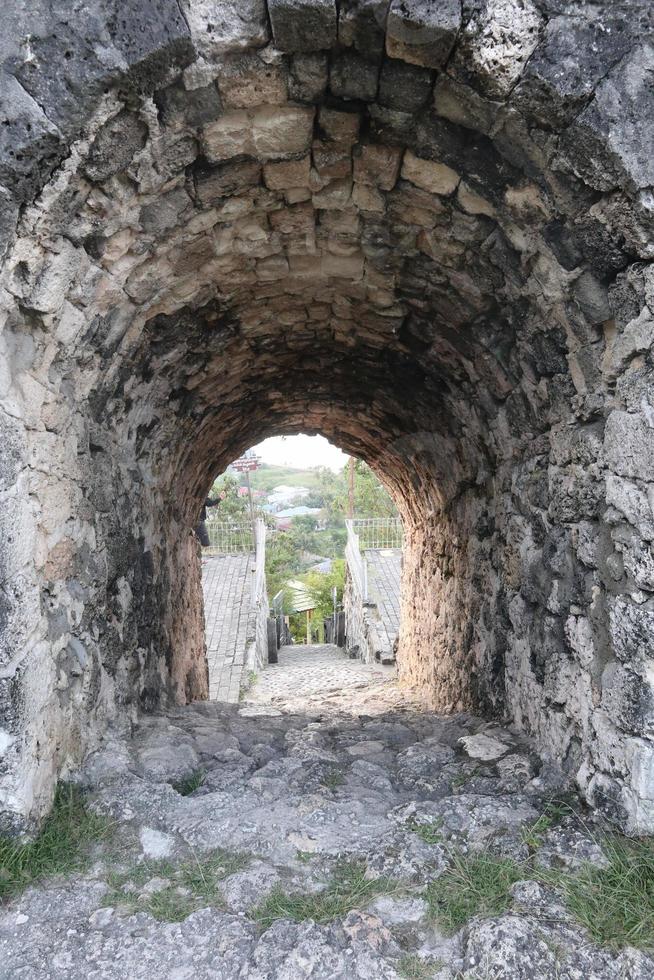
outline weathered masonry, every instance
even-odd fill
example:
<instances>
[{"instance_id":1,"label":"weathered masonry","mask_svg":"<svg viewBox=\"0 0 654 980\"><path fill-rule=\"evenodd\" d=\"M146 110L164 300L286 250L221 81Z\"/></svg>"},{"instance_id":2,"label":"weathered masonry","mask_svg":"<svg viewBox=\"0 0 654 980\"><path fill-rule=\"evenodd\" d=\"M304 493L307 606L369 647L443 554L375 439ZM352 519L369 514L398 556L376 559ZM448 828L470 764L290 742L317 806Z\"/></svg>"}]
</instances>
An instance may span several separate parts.
<instances>
[{"instance_id":1,"label":"weathered masonry","mask_svg":"<svg viewBox=\"0 0 654 980\"><path fill-rule=\"evenodd\" d=\"M0 447L0 807L4 828L20 829L47 809L57 775L72 770L109 724L126 724L140 710L207 696L199 570L192 527L212 476L256 440L275 433L320 432L372 464L393 491L406 527L400 669L403 679L427 689L439 711L467 707L508 718L575 774L587 799L629 828L654 831L654 387L654 43L650 0L267 0L36 0L3 8L0 144Z\"/></svg>"}]
</instances>

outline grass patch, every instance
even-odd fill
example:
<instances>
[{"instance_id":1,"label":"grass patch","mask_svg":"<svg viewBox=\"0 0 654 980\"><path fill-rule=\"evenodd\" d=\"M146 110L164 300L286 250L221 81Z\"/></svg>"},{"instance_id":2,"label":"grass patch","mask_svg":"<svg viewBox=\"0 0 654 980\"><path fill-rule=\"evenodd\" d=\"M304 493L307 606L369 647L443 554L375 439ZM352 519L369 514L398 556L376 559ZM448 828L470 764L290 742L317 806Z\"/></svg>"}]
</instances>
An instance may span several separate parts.
<instances>
[{"instance_id":1,"label":"grass patch","mask_svg":"<svg viewBox=\"0 0 654 980\"><path fill-rule=\"evenodd\" d=\"M443 836L440 830L442 823L442 818L431 822L414 820L408 823L408 829L419 836L426 844L437 844L443 842Z\"/></svg>"},{"instance_id":2,"label":"grass patch","mask_svg":"<svg viewBox=\"0 0 654 980\"><path fill-rule=\"evenodd\" d=\"M522 833L522 840L532 851L538 849L542 844L544 835L552 828L560 824L563 818L574 812L571 806L565 801L552 800L546 805L543 812L533 825L525 829Z\"/></svg>"},{"instance_id":3,"label":"grass patch","mask_svg":"<svg viewBox=\"0 0 654 980\"><path fill-rule=\"evenodd\" d=\"M479 772L479 767L475 767L474 769L468 772L461 772L455 775L451 780L451 786L453 790L461 787L471 781Z\"/></svg>"},{"instance_id":4,"label":"grass patch","mask_svg":"<svg viewBox=\"0 0 654 980\"><path fill-rule=\"evenodd\" d=\"M110 889L103 901L103 905L117 907L127 914L132 914L138 911L146 911L159 921L176 922L183 921L193 912L206 907L225 908L224 901L220 889L220 883L229 876L244 869L250 861L249 855L217 849L207 854L179 863L168 861L144 862L125 872L110 875L107 880ZM153 878L162 878L168 883L156 892L139 897L145 884Z\"/></svg>"},{"instance_id":5,"label":"grass patch","mask_svg":"<svg viewBox=\"0 0 654 980\"><path fill-rule=\"evenodd\" d=\"M35 840L22 843L12 839L0 838L0 900L6 899L41 879L60 874L69 874L84 870L88 865L92 844L108 836L112 825L107 818L92 813L87 809L82 791L77 787L70 784L60 784L56 792L52 808Z\"/></svg>"},{"instance_id":6,"label":"grass patch","mask_svg":"<svg viewBox=\"0 0 654 980\"><path fill-rule=\"evenodd\" d=\"M451 864L440 877L430 882L426 889L425 896L430 914L435 919L448 931L455 932L475 915L490 916L498 915L507 910L511 903L509 891L513 884L532 875L523 864L510 860L483 853L474 855L451 854Z\"/></svg>"},{"instance_id":7,"label":"grass patch","mask_svg":"<svg viewBox=\"0 0 654 980\"><path fill-rule=\"evenodd\" d=\"M561 894L569 911L581 925L586 928L596 943L616 948L628 945L650 952L654 951L654 839L638 840L612 835L598 840L609 863L605 869L588 863L576 873L539 870L539 878Z\"/></svg>"},{"instance_id":8,"label":"grass patch","mask_svg":"<svg viewBox=\"0 0 654 980\"><path fill-rule=\"evenodd\" d=\"M341 786L345 781L345 777L342 770L334 767L327 772L321 781L321 785L327 789L334 790Z\"/></svg>"},{"instance_id":9,"label":"grass patch","mask_svg":"<svg viewBox=\"0 0 654 980\"><path fill-rule=\"evenodd\" d=\"M511 905L510 889L517 881L531 879L548 886L560 896L572 917L586 929L595 943L614 948L630 945L650 953L654 951L654 839L635 840L617 835L602 835L597 841L608 861L607 867L597 867L589 862L576 872L548 869L538 865L534 856L522 862L485 853L467 856L451 853L451 865L441 876L428 884L425 895L431 916L449 931L457 931L474 915L495 916L505 912ZM543 834L557 820L557 815L545 813L522 837L529 846L538 847Z\"/></svg>"},{"instance_id":10,"label":"grass patch","mask_svg":"<svg viewBox=\"0 0 654 980\"><path fill-rule=\"evenodd\" d=\"M172 788L180 795L185 796L189 796L196 790L203 785L206 779L206 773L204 769L198 768L179 780L171 783Z\"/></svg>"},{"instance_id":11,"label":"grass patch","mask_svg":"<svg viewBox=\"0 0 654 980\"><path fill-rule=\"evenodd\" d=\"M396 966L396 969L399 975L407 980L430 980L438 970L442 968L444 964L441 960L437 960L430 958L423 958L414 954L407 954L400 958Z\"/></svg>"},{"instance_id":12,"label":"grass patch","mask_svg":"<svg viewBox=\"0 0 654 980\"><path fill-rule=\"evenodd\" d=\"M379 895L397 893L401 886L396 880L386 877L371 879L366 878L366 865L364 861L346 861L338 865L325 890L317 894L288 894L278 885L260 905L253 910L252 916L264 930L278 919L289 919L300 922L310 919L319 924L326 924L354 909L362 907Z\"/></svg>"}]
</instances>

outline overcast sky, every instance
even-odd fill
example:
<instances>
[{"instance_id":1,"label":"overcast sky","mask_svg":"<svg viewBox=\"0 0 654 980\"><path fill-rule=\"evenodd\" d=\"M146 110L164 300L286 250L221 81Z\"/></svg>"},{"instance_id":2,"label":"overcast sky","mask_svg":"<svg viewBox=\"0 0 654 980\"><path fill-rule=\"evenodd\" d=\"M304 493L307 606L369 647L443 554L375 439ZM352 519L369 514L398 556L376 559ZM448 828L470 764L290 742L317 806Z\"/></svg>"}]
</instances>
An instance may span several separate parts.
<instances>
[{"instance_id":1,"label":"overcast sky","mask_svg":"<svg viewBox=\"0 0 654 980\"><path fill-rule=\"evenodd\" d=\"M335 470L339 470L346 464L348 457L339 449L331 444L322 436L295 435L268 438L253 448L265 463L301 468L323 465Z\"/></svg>"}]
</instances>

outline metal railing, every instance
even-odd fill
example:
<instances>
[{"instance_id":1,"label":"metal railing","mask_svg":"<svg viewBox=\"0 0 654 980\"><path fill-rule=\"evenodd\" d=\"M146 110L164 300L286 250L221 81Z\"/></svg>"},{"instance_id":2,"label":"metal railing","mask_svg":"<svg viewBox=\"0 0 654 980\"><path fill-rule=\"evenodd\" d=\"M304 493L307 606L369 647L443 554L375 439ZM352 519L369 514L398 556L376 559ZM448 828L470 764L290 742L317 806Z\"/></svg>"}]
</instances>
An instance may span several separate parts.
<instances>
[{"instance_id":1,"label":"metal railing","mask_svg":"<svg viewBox=\"0 0 654 980\"><path fill-rule=\"evenodd\" d=\"M255 551L255 535L251 524L238 525L229 522L210 521L206 524L210 542L209 546L203 549L204 553L211 555L226 554L251 553Z\"/></svg>"},{"instance_id":2,"label":"metal railing","mask_svg":"<svg viewBox=\"0 0 654 980\"><path fill-rule=\"evenodd\" d=\"M357 518L346 520L349 536L350 530L357 535L360 550L373 549L401 549L403 545L403 527L401 519L397 518Z\"/></svg>"}]
</instances>

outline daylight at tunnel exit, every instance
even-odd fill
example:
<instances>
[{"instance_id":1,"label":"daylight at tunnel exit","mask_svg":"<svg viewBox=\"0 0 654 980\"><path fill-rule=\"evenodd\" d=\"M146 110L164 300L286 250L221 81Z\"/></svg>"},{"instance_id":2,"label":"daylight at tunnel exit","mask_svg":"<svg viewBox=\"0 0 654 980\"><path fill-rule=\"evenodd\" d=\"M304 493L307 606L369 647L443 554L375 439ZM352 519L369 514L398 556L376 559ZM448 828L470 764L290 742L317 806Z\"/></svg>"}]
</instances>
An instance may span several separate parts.
<instances>
[{"instance_id":1,"label":"daylight at tunnel exit","mask_svg":"<svg viewBox=\"0 0 654 980\"><path fill-rule=\"evenodd\" d=\"M4 0L0 46L0 980L654 980L654 4L647 0Z\"/></svg>"}]
</instances>

